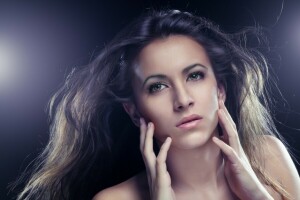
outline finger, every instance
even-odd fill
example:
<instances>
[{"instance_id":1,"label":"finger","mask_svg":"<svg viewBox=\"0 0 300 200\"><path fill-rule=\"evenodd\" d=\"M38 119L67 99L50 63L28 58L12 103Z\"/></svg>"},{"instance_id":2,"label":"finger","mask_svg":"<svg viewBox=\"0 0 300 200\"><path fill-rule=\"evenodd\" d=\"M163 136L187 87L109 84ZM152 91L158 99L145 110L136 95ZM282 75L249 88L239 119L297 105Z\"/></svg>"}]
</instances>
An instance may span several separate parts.
<instances>
[{"instance_id":1,"label":"finger","mask_svg":"<svg viewBox=\"0 0 300 200\"><path fill-rule=\"evenodd\" d=\"M144 148L145 139L146 133L146 127L145 122L143 118L140 118L140 151L142 152Z\"/></svg>"},{"instance_id":2,"label":"finger","mask_svg":"<svg viewBox=\"0 0 300 200\"><path fill-rule=\"evenodd\" d=\"M149 172L152 180L154 179L156 174L155 169L155 163L156 157L153 150L153 143L154 127L153 123L149 122L146 128L145 134L144 147L142 151L144 161Z\"/></svg>"},{"instance_id":3,"label":"finger","mask_svg":"<svg viewBox=\"0 0 300 200\"><path fill-rule=\"evenodd\" d=\"M223 153L232 164L238 164L239 162L239 158L237 154L234 150L234 149L224 142L218 138L214 136L212 139L215 144L220 148Z\"/></svg>"},{"instance_id":4,"label":"finger","mask_svg":"<svg viewBox=\"0 0 300 200\"><path fill-rule=\"evenodd\" d=\"M172 140L169 136L165 141L161 147L158 155L156 160L156 164L157 176L160 177L166 174L167 172L166 162L168 150L169 150Z\"/></svg>"},{"instance_id":5,"label":"finger","mask_svg":"<svg viewBox=\"0 0 300 200\"><path fill-rule=\"evenodd\" d=\"M224 110L225 113L231 124L235 129L236 127L236 125L227 109L225 105L223 100L219 100L219 104L220 108Z\"/></svg>"},{"instance_id":6,"label":"finger","mask_svg":"<svg viewBox=\"0 0 300 200\"><path fill-rule=\"evenodd\" d=\"M146 133L147 129L145 121L143 118L140 118L140 150L142 154L143 159L145 164L149 185L151 185L152 179L152 178L154 174L153 170L154 170L152 166L151 168L151 162L150 162L148 157L145 157L145 145Z\"/></svg>"},{"instance_id":7,"label":"finger","mask_svg":"<svg viewBox=\"0 0 300 200\"><path fill-rule=\"evenodd\" d=\"M144 153L148 154L149 156L149 154L154 153L153 150L153 140L154 130L154 126L152 122L149 122L146 129L146 132L144 144L145 144L144 147Z\"/></svg>"},{"instance_id":8,"label":"finger","mask_svg":"<svg viewBox=\"0 0 300 200\"><path fill-rule=\"evenodd\" d=\"M229 120L224 111L225 110L220 109L218 112L219 119L219 123L222 129L226 143L227 141L229 145L237 151L239 150L239 145L240 145L237 131L236 130L231 124Z\"/></svg>"}]
</instances>

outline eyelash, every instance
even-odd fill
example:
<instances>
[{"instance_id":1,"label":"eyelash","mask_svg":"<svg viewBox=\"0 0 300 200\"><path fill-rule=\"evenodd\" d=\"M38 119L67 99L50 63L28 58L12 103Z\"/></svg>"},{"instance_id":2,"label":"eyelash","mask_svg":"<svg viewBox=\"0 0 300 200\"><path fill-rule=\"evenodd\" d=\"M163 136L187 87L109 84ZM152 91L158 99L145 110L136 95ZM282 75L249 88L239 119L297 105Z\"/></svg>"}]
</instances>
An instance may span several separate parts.
<instances>
[{"instance_id":1,"label":"eyelash","mask_svg":"<svg viewBox=\"0 0 300 200\"><path fill-rule=\"evenodd\" d=\"M160 88L156 88L159 86L159 87L163 86L167 86L161 82L157 82L153 84L151 84L148 88L148 92L151 93L149 94L158 92L163 89ZM194 72L190 74L189 73L188 79L192 78L191 77L196 75L197 76L195 79L195 77L190 80L193 81L197 81L204 78L204 73L200 71L196 71L198 72Z\"/></svg>"},{"instance_id":2,"label":"eyelash","mask_svg":"<svg viewBox=\"0 0 300 200\"><path fill-rule=\"evenodd\" d=\"M204 78L204 73L200 71L196 71L198 72L194 72L190 74L189 74L188 78L189 78L194 75L197 75L199 77L200 75L200 78L194 80L199 80Z\"/></svg>"},{"instance_id":3,"label":"eyelash","mask_svg":"<svg viewBox=\"0 0 300 200\"><path fill-rule=\"evenodd\" d=\"M159 91L162 89L157 89L158 86L161 86L166 85L160 82L155 82L157 83L151 84L148 88L148 92L150 93L154 93Z\"/></svg>"}]
</instances>

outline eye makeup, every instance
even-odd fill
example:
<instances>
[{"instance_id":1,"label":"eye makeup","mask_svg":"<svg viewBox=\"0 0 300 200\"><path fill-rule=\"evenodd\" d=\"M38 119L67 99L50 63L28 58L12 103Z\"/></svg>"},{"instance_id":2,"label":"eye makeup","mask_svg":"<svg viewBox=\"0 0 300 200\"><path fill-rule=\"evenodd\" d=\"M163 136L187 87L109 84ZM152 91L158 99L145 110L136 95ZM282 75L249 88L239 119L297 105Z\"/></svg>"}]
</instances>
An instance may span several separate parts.
<instances>
[{"instance_id":1,"label":"eye makeup","mask_svg":"<svg viewBox=\"0 0 300 200\"><path fill-rule=\"evenodd\" d=\"M167 75L163 74L154 74L149 76L148 76L143 83L143 88L146 88L147 92L150 94L158 92L164 89L169 87L167 83L168 79L169 79ZM182 74L184 74L184 76L188 76L186 78L186 81L195 81L202 80L205 76L205 72L206 74L207 67L201 64L197 63L195 64L193 64L186 67L182 70ZM146 84L152 79L157 79L160 81L153 81L153 83ZM202 68L201 70L199 69Z\"/></svg>"}]
</instances>

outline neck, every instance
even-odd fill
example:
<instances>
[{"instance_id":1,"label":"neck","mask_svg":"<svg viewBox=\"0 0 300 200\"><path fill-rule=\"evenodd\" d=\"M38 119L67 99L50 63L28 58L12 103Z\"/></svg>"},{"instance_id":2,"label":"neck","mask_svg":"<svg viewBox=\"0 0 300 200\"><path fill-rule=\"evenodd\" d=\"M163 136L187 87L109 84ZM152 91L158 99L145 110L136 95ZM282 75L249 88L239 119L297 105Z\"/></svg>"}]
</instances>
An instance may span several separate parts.
<instances>
[{"instance_id":1,"label":"neck","mask_svg":"<svg viewBox=\"0 0 300 200\"><path fill-rule=\"evenodd\" d=\"M217 188L225 181L223 173L223 159L221 155L220 149L215 145L211 139L207 143L200 147L195 149L179 149L175 147L172 147L169 149L167 161L168 170L170 174L172 181L172 187L180 189L198 190L197 191L210 187L210 188L215 187Z\"/></svg>"}]
</instances>

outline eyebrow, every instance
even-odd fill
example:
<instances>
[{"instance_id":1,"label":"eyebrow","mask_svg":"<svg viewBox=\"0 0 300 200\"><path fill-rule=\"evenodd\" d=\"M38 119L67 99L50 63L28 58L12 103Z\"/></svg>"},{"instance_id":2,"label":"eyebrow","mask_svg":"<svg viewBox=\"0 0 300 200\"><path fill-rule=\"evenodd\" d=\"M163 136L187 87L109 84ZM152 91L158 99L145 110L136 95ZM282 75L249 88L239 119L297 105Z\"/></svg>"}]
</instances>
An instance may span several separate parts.
<instances>
[{"instance_id":1,"label":"eyebrow","mask_svg":"<svg viewBox=\"0 0 300 200\"><path fill-rule=\"evenodd\" d=\"M202 67L206 69L208 69L207 67L199 63L195 63L195 64L190 65L186 67L182 70L182 74L187 74L189 70L190 71L193 67L194 68L198 66ZM163 74L153 74L155 75L151 75L146 78L142 85L142 89L143 88L147 81L152 78L167 79L167 76Z\"/></svg>"}]
</instances>

